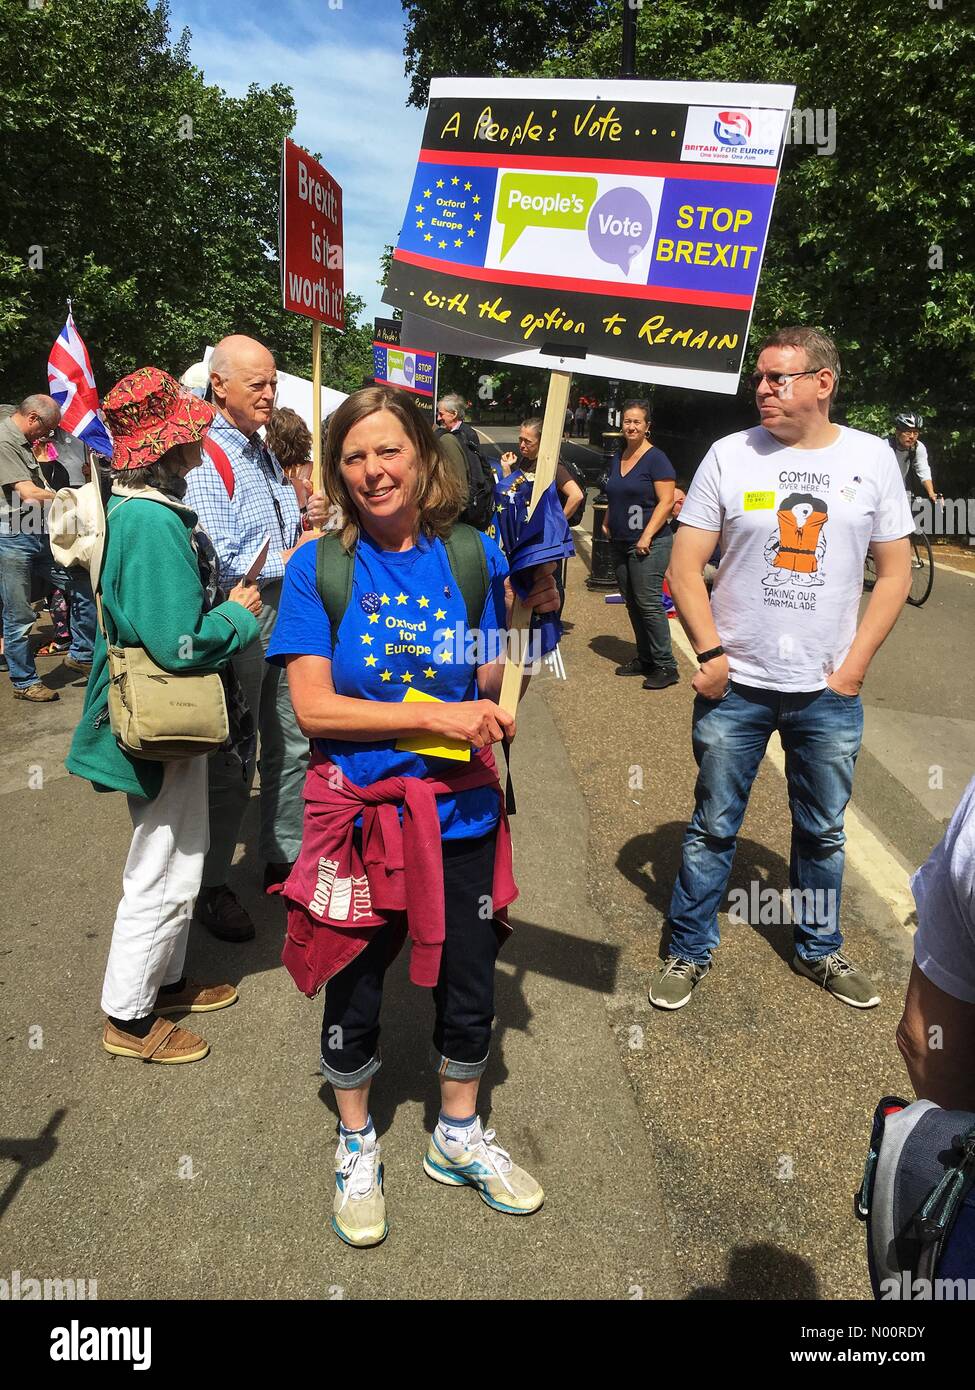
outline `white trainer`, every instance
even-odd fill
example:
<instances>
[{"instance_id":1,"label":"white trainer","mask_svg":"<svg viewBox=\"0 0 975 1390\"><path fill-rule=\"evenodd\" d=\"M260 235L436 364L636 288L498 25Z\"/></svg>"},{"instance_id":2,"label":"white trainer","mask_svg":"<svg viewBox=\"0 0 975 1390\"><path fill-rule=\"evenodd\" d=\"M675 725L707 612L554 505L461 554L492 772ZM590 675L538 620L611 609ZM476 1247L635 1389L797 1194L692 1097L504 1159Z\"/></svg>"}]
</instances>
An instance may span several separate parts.
<instances>
[{"instance_id":1,"label":"white trainer","mask_svg":"<svg viewBox=\"0 0 975 1390\"><path fill-rule=\"evenodd\" d=\"M438 1124L431 1138L423 1163L424 1171L437 1182L449 1186L470 1185L475 1187L484 1202L497 1210L511 1214L526 1215L538 1210L544 1202L544 1190L531 1175L513 1163L508 1153L495 1140L495 1130L483 1131L478 1117L466 1141L454 1141L446 1137Z\"/></svg>"},{"instance_id":2,"label":"white trainer","mask_svg":"<svg viewBox=\"0 0 975 1390\"><path fill-rule=\"evenodd\" d=\"M377 1138L363 1139L359 1136L340 1136L335 1162L336 1190L333 1207L332 1226L338 1236L346 1243L354 1247L366 1247L380 1244L388 1234L383 1186L383 1166L380 1160L380 1145Z\"/></svg>"}]
</instances>

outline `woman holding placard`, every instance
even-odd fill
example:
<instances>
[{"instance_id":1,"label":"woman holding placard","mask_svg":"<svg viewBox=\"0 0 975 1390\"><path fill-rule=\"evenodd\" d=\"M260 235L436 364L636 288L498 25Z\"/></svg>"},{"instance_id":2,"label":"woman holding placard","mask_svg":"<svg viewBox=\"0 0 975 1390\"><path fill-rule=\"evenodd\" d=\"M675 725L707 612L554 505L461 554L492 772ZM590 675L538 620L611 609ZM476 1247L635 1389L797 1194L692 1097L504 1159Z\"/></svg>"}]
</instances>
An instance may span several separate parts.
<instances>
[{"instance_id":1,"label":"woman holding placard","mask_svg":"<svg viewBox=\"0 0 975 1390\"><path fill-rule=\"evenodd\" d=\"M675 471L667 456L650 442L650 405L646 400L628 400L624 406L622 424L624 448L613 460L606 487L609 503L602 530L611 539L617 580L627 608L637 646L636 657L617 668L617 675L644 675L643 689L661 689L676 683L679 677L672 649L668 620L662 605L663 582L671 554L673 535L669 521L675 498Z\"/></svg>"},{"instance_id":2,"label":"woman holding placard","mask_svg":"<svg viewBox=\"0 0 975 1390\"><path fill-rule=\"evenodd\" d=\"M510 869L510 839L491 744L514 732L514 719L498 706L510 599L504 558L487 536L455 523L461 504L460 484L448 469L429 425L405 393L376 386L350 395L331 418L324 458L325 490L347 519L342 530L298 551L287 567L281 607L268 657L285 665L299 726L315 742L305 790L306 814L301 854L282 890L290 904L284 962L309 997L326 984L321 1070L333 1087L340 1119L332 1226L352 1246L378 1245L387 1232L380 1147L369 1109L370 1082L379 1068L379 1018L385 970L409 935L411 980L432 989L435 1011L432 1049L441 1090L441 1115L422 1163L428 1175L446 1186L472 1185L495 1210L524 1215L541 1206L544 1192L534 1178L516 1166L477 1117L477 1090L490 1053L495 956L506 933L502 910L517 896ZM541 613L558 607L554 582L548 572L539 575L527 603Z\"/></svg>"}]
</instances>

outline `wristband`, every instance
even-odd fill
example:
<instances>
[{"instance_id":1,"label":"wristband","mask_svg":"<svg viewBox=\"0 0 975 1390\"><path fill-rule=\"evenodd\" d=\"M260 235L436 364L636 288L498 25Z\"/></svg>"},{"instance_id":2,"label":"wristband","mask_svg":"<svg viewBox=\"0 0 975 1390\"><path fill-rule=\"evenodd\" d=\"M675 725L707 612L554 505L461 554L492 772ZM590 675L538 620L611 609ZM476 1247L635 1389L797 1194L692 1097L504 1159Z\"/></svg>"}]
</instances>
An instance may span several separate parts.
<instances>
[{"instance_id":1,"label":"wristband","mask_svg":"<svg viewBox=\"0 0 975 1390\"><path fill-rule=\"evenodd\" d=\"M710 660L725 654L723 646L719 645L702 653L696 653L696 658L701 666Z\"/></svg>"}]
</instances>

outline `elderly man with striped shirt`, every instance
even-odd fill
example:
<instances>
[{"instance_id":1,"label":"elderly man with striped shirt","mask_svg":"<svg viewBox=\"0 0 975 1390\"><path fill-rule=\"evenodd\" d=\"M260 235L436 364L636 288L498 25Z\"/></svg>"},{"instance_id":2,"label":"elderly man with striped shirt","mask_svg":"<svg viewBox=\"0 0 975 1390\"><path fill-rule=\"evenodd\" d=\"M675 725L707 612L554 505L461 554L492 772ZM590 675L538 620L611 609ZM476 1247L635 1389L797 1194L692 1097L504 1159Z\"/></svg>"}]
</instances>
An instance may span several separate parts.
<instances>
[{"instance_id":1,"label":"elderly man with striped shirt","mask_svg":"<svg viewBox=\"0 0 975 1390\"><path fill-rule=\"evenodd\" d=\"M264 863L264 889L285 879L300 849L303 811L302 790L310 746L298 728L283 673L263 660L277 616L285 562L303 534L296 492L258 432L270 419L277 386L275 362L267 348L249 336L231 335L217 344L210 359L209 374L216 415L205 445L204 464L189 475L186 497L212 542L219 561L219 582L226 591L239 582L266 537L271 537L267 558L257 578L263 604L260 640L232 660L260 738L260 826L258 852ZM210 844L195 915L217 938L242 942L255 936L254 923L227 883L254 772L253 761L244 780L238 758L218 752L209 763ZM309 514L315 525L324 521L324 498L309 501Z\"/></svg>"}]
</instances>

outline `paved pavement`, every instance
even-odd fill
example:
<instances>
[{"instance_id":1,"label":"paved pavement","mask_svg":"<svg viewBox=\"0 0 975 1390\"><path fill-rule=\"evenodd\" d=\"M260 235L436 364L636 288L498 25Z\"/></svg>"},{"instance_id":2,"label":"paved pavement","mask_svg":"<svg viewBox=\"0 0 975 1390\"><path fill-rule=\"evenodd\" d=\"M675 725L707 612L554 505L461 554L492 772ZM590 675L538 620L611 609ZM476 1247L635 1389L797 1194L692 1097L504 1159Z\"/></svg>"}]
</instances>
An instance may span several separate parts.
<instances>
[{"instance_id":1,"label":"paved pavement","mask_svg":"<svg viewBox=\"0 0 975 1390\"><path fill-rule=\"evenodd\" d=\"M587 811L545 701L533 691L522 708L514 831L521 896L512 912L516 928L498 967L496 1048L482 1088L482 1113L518 1161L537 1175L548 1193L543 1210L527 1220L494 1213L471 1190L449 1191L427 1179L419 1166L439 1094L427 1060L432 1009L405 977L405 958L391 971L385 1010L385 1065L374 1086L374 1112L384 1147L391 1234L380 1250L349 1251L325 1228L331 1206L336 1113L316 1071L321 1005L304 1000L278 963L284 912L258 893L258 865L243 851L237 881L260 927L257 942L231 948L195 931L190 950L190 972L239 984L240 1003L197 1022L213 1048L206 1061L181 1068L145 1066L101 1052L98 997L130 827L122 797L96 794L64 771L60 761L81 706L82 689L65 687L60 704L37 708L13 702L6 684L1 688L3 781L0 791L9 891L4 896L0 994L3 1137L0 1141L0 1276L97 1279L100 1298L592 1298L671 1297L679 1289L651 1146L607 1019L605 997L616 981L619 953L612 925L589 907L586 892Z\"/></svg>"},{"instance_id":2,"label":"paved pavement","mask_svg":"<svg viewBox=\"0 0 975 1390\"><path fill-rule=\"evenodd\" d=\"M843 913L851 952L880 983L883 1005L864 1014L843 1007L791 973L789 927L724 924L718 963L684 1012L663 1016L645 1002L692 795L689 664L678 687L651 694L612 672L632 651L625 610L584 589L585 565L569 563L565 682L543 672L524 703L514 763L519 809L514 825L522 896L513 913L519 925L499 964L497 1049L483 1092L489 1123L549 1193L543 1212L525 1222L490 1212L471 1191L447 1192L425 1179L418 1165L436 1094L426 1068L428 1012L398 962L388 987L384 1067L374 1093L387 1170L391 1236L379 1251L349 1252L328 1231L335 1114L315 1072L320 1007L301 998L278 963L282 911L258 895L258 864L240 849L241 895L262 924L257 942L235 949L199 935L190 946L195 972L239 983L241 1003L204 1021L213 1050L207 1061L183 1068L144 1067L100 1052L98 995L129 831L124 801L68 778L61 763L83 690L68 683L58 705L28 709L0 686L0 806L4 814L9 890L1 909L2 1129L0 1144L0 1273L98 1279L100 1296L323 1297L865 1297L862 1232L850 1215L874 1103L884 1092L910 1092L893 1037L910 962L910 937L854 866L848 871ZM907 612L871 675L866 741L854 801L905 864L930 849L970 759L964 659L957 654L958 614L971 608L970 580L939 574L927 608ZM787 806L783 781L771 761L762 768L746 819L731 887L784 888L788 875ZM929 742L946 770L943 801L920 786Z\"/></svg>"}]
</instances>

